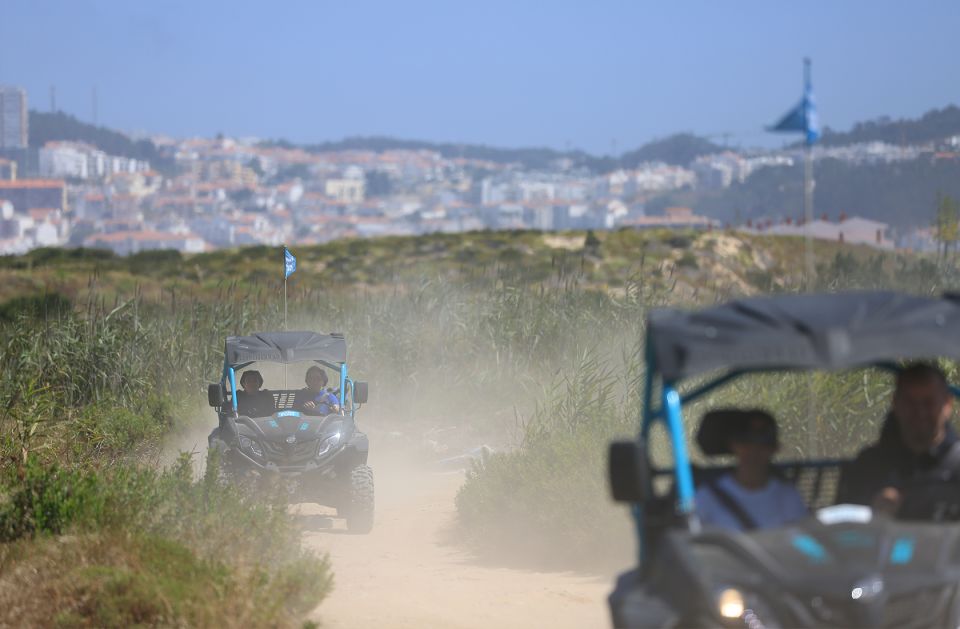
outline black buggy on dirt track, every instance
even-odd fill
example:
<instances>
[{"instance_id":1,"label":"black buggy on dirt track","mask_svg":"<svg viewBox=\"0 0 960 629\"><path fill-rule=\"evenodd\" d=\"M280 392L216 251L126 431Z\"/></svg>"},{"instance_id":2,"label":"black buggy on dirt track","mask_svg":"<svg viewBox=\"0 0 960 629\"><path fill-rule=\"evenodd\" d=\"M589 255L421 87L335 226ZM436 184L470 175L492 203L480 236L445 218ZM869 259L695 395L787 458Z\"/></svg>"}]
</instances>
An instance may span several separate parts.
<instances>
[{"instance_id":1,"label":"black buggy on dirt track","mask_svg":"<svg viewBox=\"0 0 960 629\"><path fill-rule=\"evenodd\" d=\"M648 318L644 411L637 440L611 444L610 475L614 499L631 504L638 538L638 567L620 577L609 601L615 627L959 627L960 620L960 478L941 476L914 479L899 488L905 499L896 517L884 517L861 505L833 505L838 478L847 460L813 460L778 464L780 476L793 482L813 512L807 519L778 528L737 532L701 527L695 515L695 486L717 476L720 469L690 465L682 407L745 374L773 371L836 370L875 368L896 372L903 360L942 358L960 361L960 297L924 298L883 292L748 298L694 312L671 309L654 310ZM648 453L652 426L658 423L665 429L672 466L655 468ZM711 435L723 418L709 415L697 439L706 454L717 453Z\"/></svg>"},{"instance_id":2,"label":"black buggy on dirt track","mask_svg":"<svg viewBox=\"0 0 960 629\"><path fill-rule=\"evenodd\" d=\"M355 413L367 399L367 382L353 382L348 373L345 338L341 335L289 331L226 338L223 372L220 382L208 386L209 404L217 409L219 424L209 437L209 449L218 453L223 476L238 483L278 482L294 502L312 502L336 508L338 517L345 518L349 531L365 533L371 531L374 514L374 482L372 469L368 465L368 438L356 426ZM287 382L301 383L312 371L323 370L323 381L334 385L317 391L287 388ZM282 385L280 389L259 389L265 383L269 386ZM237 386L241 382L251 385L252 392ZM323 402L303 405L313 397Z\"/></svg>"}]
</instances>

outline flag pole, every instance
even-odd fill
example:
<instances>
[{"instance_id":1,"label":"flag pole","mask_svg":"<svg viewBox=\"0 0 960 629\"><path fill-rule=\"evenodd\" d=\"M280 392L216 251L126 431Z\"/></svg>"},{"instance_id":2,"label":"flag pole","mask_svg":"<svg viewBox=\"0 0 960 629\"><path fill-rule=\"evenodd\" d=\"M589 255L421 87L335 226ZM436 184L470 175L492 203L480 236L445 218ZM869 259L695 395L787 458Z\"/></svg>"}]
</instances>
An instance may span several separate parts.
<instances>
[{"instance_id":1,"label":"flag pole","mask_svg":"<svg viewBox=\"0 0 960 629\"><path fill-rule=\"evenodd\" d=\"M806 141L804 152L804 198L805 232L805 289L807 293L813 289L815 268L813 250L813 242L811 225L812 221L812 196L813 190L812 169L812 145L811 141ZM808 456L818 456L818 410L815 381L813 372L808 372L807 377L808 394L807 423L808 447Z\"/></svg>"},{"instance_id":2,"label":"flag pole","mask_svg":"<svg viewBox=\"0 0 960 629\"><path fill-rule=\"evenodd\" d=\"M805 264L806 286L808 291L813 287L815 268L811 226L813 219L813 176L812 139L809 134L809 122L805 120L807 128L804 153L804 204L805 234ZM804 58L804 66L805 102L804 107L805 119L811 114L807 109L811 106L808 101L811 82L811 62L809 58Z\"/></svg>"},{"instance_id":3,"label":"flag pole","mask_svg":"<svg viewBox=\"0 0 960 629\"><path fill-rule=\"evenodd\" d=\"M804 206L805 228L805 289L808 293L814 288L815 263L813 249L812 223L813 219L813 139L810 134L811 124L811 62L809 58L804 58L804 98L803 107L805 132L804 145ZM807 413L807 439L808 456L817 456L819 451L818 408L814 372L808 372L807 377L808 396Z\"/></svg>"},{"instance_id":4,"label":"flag pole","mask_svg":"<svg viewBox=\"0 0 960 629\"><path fill-rule=\"evenodd\" d=\"M805 147L804 154L804 214L806 227L805 232L805 266L807 291L813 287L815 269L811 226L813 219L813 172L812 145L808 142Z\"/></svg>"}]
</instances>

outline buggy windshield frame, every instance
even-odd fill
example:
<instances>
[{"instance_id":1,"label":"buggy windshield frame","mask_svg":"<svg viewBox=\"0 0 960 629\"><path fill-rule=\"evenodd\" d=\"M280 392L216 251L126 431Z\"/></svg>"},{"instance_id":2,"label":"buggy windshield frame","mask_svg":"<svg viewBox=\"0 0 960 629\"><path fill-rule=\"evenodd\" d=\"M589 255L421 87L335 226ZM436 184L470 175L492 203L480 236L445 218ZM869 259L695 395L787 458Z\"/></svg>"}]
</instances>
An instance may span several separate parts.
<instances>
[{"instance_id":1,"label":"buggy windshield frame","mask_svg":"<svg viewBox=\"0 0 960 629\"><path fill-rule=\"evenodd\" d=\"M308 331L259 332L249 336L231 336L226 338L225 344L222 380L230 384L232 410L237 413L236 380L236 371L256 362L263 362L287 365L295 363L312 362L325 366L339 373L339 387L341 399L345 398L347 390L353 391L353 382L348 373L346 340L341 333L320 334Z\"/></svg>"}]
</instances>

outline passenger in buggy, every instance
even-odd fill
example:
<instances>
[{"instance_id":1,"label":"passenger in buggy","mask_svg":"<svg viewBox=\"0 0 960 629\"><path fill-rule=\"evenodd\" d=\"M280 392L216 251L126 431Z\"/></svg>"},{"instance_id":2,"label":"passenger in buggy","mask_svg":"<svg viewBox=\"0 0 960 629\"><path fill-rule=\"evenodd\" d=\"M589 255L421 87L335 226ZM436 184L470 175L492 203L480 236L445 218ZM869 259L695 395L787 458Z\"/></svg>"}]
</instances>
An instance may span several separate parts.
<instances>
[{"instance_id":1,"label":"passenger in buggy","mask_svg":"<svg viewBox=\"0 0 960 629\"><path fill-rule=\"evenodd\" d=\"M703 525L742 531L780 526L804 518L809 512L801 496L792 484L777 477L772 467L772 459L779 446L776 422L770 414L762 410L708 412L697 438L706 454L733 454L736 460L735 470L701 484L695 496L696 512Z\"/></svg>"},{"instance_id":2,"label":"passenger in buggy","mask_svg":"<svg viewBox=\"0 0 960 629\"><path fill-rule=\"evenodd\" d=\"M238 414L250 417L261 417L271 415L275 412L274 398L270 391L261 389L264 382L263 378L259 371L249 370L243 373L240 379L241 390L237 391L237 404Z\"/></svg>"},{"instance_id":3,"label":"passenger in buggy","mask_svg":"<svg viewBox=\"0 0 960 629\"><path fill-rule=\"evenodd\" d=\"M328 376L322 367L314 365L307 370L305 377L306 388L297 391L294 401L294 408L308 414L325 416L330 414L339 412L340 408L339 401L336 396L325 388L328 382Z\"/></svg>"}]
</instances>

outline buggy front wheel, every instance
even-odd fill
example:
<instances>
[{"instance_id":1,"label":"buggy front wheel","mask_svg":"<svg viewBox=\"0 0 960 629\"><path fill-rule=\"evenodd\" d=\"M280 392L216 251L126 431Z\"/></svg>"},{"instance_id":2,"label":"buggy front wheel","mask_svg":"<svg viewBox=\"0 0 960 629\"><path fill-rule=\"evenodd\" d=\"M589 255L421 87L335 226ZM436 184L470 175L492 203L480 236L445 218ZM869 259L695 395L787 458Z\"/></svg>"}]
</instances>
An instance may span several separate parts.
<instances>
[{"instance_id":1,"label":"buggy front wheel","mask_svg":"<svg viewBox=\"0 0 960 629\"><path fill-rule=\"evenodd\" d=\"M348 491L348 502L346 512L346 524L349 531L357 533L368 533L372 530L374 519L374 480L372 468L367 465L358 465L351 470L348 479L349 484Z\"/></svg>"}]
</instances>

